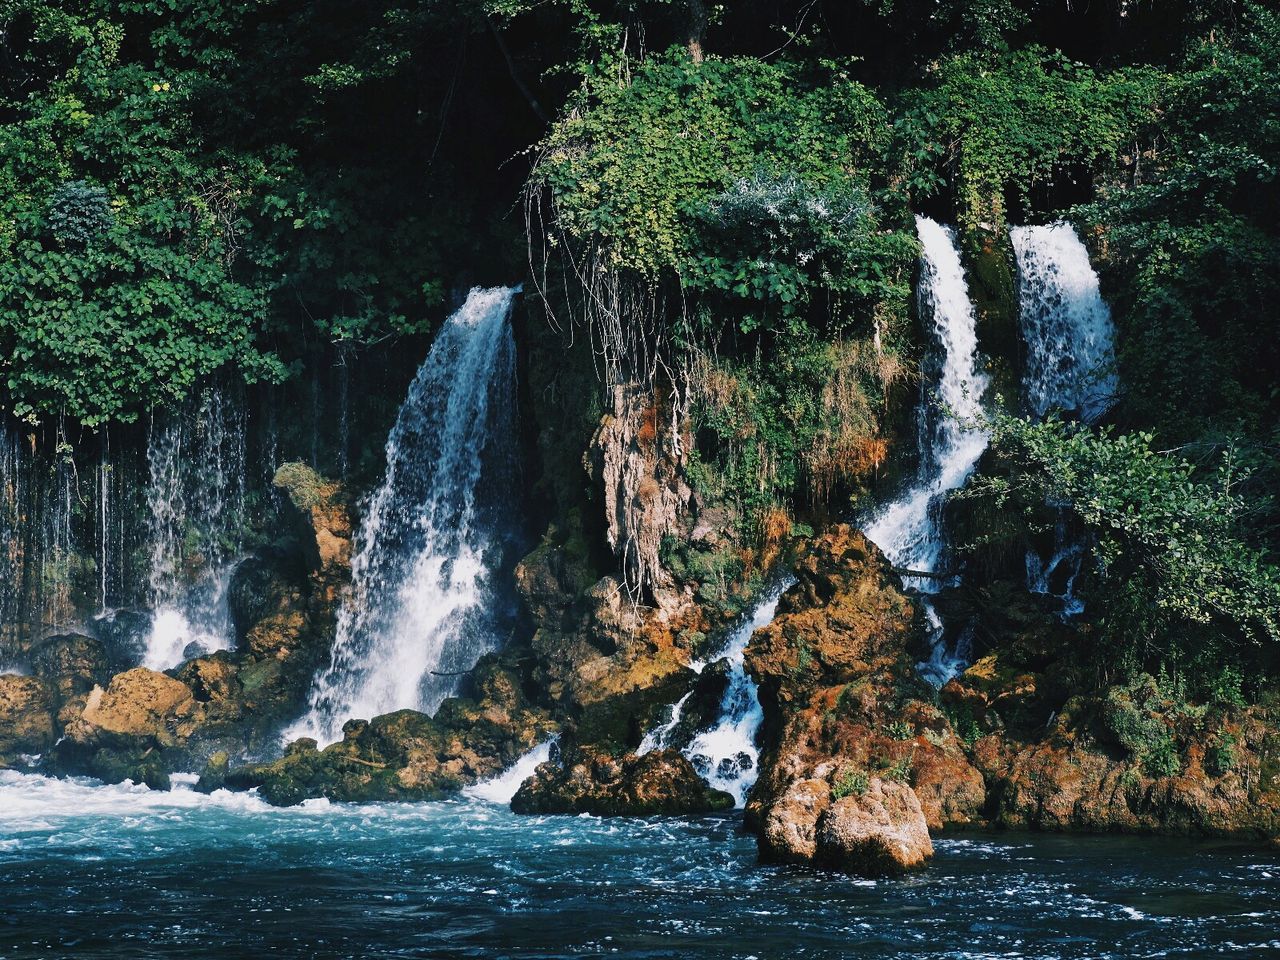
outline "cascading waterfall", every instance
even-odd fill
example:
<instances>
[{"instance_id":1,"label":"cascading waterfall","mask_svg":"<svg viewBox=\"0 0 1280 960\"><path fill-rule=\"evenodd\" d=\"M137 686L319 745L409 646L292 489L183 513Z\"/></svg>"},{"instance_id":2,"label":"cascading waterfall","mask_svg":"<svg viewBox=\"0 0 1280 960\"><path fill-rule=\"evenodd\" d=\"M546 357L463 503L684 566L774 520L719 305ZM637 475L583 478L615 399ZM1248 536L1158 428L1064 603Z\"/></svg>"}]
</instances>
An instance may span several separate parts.
<instances>
[{"instance_id":1,"label":"cascading waterfall","mask_svg":"<svg viewBox=\"0 0 1280 960\"><path fill-rule=\"evenodd\" d=\"M144 665L158 670L173 667L193 654L229 648L235 639L227 600L230 581L240 555L246 491L245 429L243 409L212 387L204 392L193 412L163 423L152 421L147 444L149 480L146 492L150 550L148 593L153 618L146 642Z\"/></svg>"},{"instance_id":2,"label":"cascading waterfall","mask_svg":"<svg viewBox=\"0 0 1280 960\"><path fill-rule=\"evenodd\" d=\"M20 431L9 425L0 426L0 651L15 652L53 631L71 627L91 569L81 562L80 541L74 522L79 501L76 471L63 423L59 422L51 435L39 435L38 428Z\"/></svg>"},{"instance_id":3,"label":"cascading waterfall","mask_svg":"<svg viewBox=\"0 0 1280 960\"><path fill-rule=\"evenodd\" d=\"M515 410L515 345L508 317L518 288L475 289L441 330L410 389L386 444L387 466L383 483L369 500L357 538L352 593L340 612L331 665L317 676L309 696L309 711L285 736L311 736L326 742L336 739L345 720L409 707L432 713L482 654L498 647L508 636L514 611L495 589L492 574L515 532L511 504L517 473Z\"/></svg>"},{"instance_id":4,"label":"cascading waterfall","mask_svg":"<svg viewBox=\"0 0 1280 960\"><path fill-rule=\"evenodd\" d=\"M497 804L506 805L510 803L523 782L534 774L538 766L551 760L558 755L558 737L551 737L523 755L513 764L496 777L471 785L463 790L463 795L475 799Z\"/></svg>"},{"instance_id":5,"label":"cascading waterfall","mask_svg":"<svg viewBox=\"0 0 1280 960\"><path fill-rule=\"evenodd\" d=\"M1026 350L1024 385L1026 407L1039 418L1055 409L1079 415L1085 422L1095 422L1114 405L1118 384L1115 371L1114 328L1109 308L1101 296L1098 276L1091 266L1086 248L1069 223L1059 222L1052 225L1015 227L1009 231L1017 262L1021 331Z\"/></svg>"},{"instance_id":6,"label":"cascading waterfall","mask_svg":"<svg viewBox=\"0 0 1280 960\"><path fill-rule=\"evenodd\" d=\"M709 662L728 661L728 683L721 700L718 719L715 725L694 735L681 751L712 786L733 795L738 807L745 806L746 796L757 779L759 754L755 739L763 717L756 684L746 672L744 664L745 650L754 632L772 622L782 594L795 583L794 578L787 577L777 581L765 591L750 615L731 633L723 650L712 660L695 661L689 666L699 674ZM668 721L648 733L637 750L637 755L673 746L672 737L678 728L692 691L671 707Z\"/></svg>"},{"instance_id":7,"label":"cascading waterfall","mask_svg":"<svg viewBox=\"0 0 1280 960\"><path fill-rule=\"evenodd\" d=\"M1017 262L1021 331L1026 353L1026 368L1023 380L1025 406L1034 416L1042 418L1056 410L1093 424L1113 406L1118 389L1114 349L1115 330L1109 308L1101 296L1099 279L1092 267L1085 246L1069 223L1060 222L1045 226L1014 227L1009 231ZM1059 598L1064 616L1078 615L1084 608L1073 592L1085 553L1083 545L1069 534L1063 516L1059 517L1047 558L1032 549L1026 555L1027 587L1033 592Z\"/></svg>"},{"instance_id":8,"label":"cascading waterfall","mask_svg":"<svg viewBox=\"0 0 1280 960\"><path fill-rule=\"evenodd\" d=\"M928 574L939 573L947 550L941 519L947 495L965 484L989 442L988 432L979 424L988 378L980 369L975 316L953 230L918 215L917 230L922 247L920 280L917 292L919 312L928 329L930 345L925 358L917 417L919 464L914 482L899 498L883 507L865 527L865 532L896 567ZM942 623L928 598L923 599L933 650L930 660L919 665L923 675L939 687L957 672L966 657L961 645L947 649ZM937 593L947 581L938 577L905 576L903 584L924 594Z\"/></svg>"}]
</instances>

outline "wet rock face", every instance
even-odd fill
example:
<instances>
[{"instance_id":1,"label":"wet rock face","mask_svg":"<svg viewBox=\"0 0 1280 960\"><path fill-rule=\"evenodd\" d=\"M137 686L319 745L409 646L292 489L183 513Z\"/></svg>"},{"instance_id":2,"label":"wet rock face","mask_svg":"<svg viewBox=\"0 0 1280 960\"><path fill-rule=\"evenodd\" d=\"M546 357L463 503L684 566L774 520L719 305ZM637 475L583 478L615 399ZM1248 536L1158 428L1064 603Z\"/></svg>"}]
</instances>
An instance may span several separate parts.
<instances>
[{"instance_id":1,"label":"wet rock face","mask_svg":"<svg viewBox=\"0 0 1280 960\"><path fill-rule=\"evenodd\" d=\"M843 775L885 785L868 794L900 820L902 804L920 809L924 831L977 821L985 799L984 783L926 684L919 677L909 653L914 636L914 610L877 548L851 527L838 526L805 546L796 564L797 584L783 596L773 623L757 631L746 651L746 666L759 685L764 715L760 776L747 804L747 824L758 832L762 856L787 861L865 862L858 868L870 873L877 848L862 843L848 802L828 822L834 783Z\"/></svg>"},{"instance_id":2,"label":"wet rock face","mask_svg":"<svg viewBox=\"0 0 1280 960\"><path fill-rule=\"evenodd\" d=\"M529 702L522 691L519 672L501 655L489 655L472 671L478 699L452 698L442 704L434 718L408 709L366 720L352 719L343 726L343 740L322 750L308 737L290 744L281 760L232 768L215 756L203 777L209 788L257 789L268 802L283 806L318 797L347 802L433 800L450 796L469 784L497 775L556 730L547 713Z\"/></svg>"},{"instance_id":3,"label":"wet rock face","mask_svg":"<svg viewBox=\"0 0 1280 960\"><path fill-rule=\"evenodd\" d=\"M699 777L692 764L675 750L655 750L640 756L629 754L619 758L593 747L576 747L565 751L561 763L548 762L540 765L534 775L523 783L512 800L512 811L524 814L590 814L600 816L686 815L732 809L734 801L730 794L712 788Z\"/></svg>"},{"instance_id":4,"label":"wet rock face","mask_svg":"<svg viewBox=\"0 0 1280 960\"><path fill-rule=\"evenodd\" d=\"M127 779L165 790L169 785L169 767L165 752L183 744L199 726L202 711L189 686L169 676L141 667L116 675L105 689L99 686L88 693L79 712L67 718L64 736L51 753L52 768L59 773L86 773L108 782L118 782Z\"/></svg>"},{"instance_id":5,"label":"wet rock face","mask_svg":"<svg viewBox=\"0 0 1280 960\"><path fill-rule=\"evenodd\" d=\"M593 441L590 461L603 486L608 542L622 565L626 582L635 590L652 590L671 586L671 578L658 556L663 538L677 531L693 494L683 477L683 465L677 451L688 447L672 434L670 416L661 397L637 385L621 385L613 387L611 412L605 416Z\"/></svg>"},{"instance_id":6,"label":"wet rock face","mask_svg":"<svg viewBox=\"0 0 1280 960\"><path fill-rule=\"evenodd\" d=\"M95 685L106 683L111 674L111 667L105 647L101 642L90 637L76 634L48 637L30 652L29 657L33 673L45 681L53 691L56 705L60 707L77 696L88 693Z\"/></svg>"},{"instance_id":7,"label":"wet rock face","mask_svg":"<svg viewBox=\"0 0 1280 960\"><path fill-rule=\"evenodd\" d=\"M36 676L0 675L0 768L12 765L23 755L42 753L52 745L55 737L53 691Z\"/></svg>"}]
</instances>

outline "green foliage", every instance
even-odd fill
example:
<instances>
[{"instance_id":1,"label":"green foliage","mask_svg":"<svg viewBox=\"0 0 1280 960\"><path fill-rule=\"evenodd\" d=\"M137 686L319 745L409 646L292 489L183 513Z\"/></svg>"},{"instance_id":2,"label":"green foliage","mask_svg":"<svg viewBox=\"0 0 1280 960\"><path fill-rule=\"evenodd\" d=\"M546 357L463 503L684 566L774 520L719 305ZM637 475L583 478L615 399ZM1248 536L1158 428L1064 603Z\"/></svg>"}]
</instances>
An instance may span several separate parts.
<instances>
[{"instance_id":1,"label":"green foliage","mask_svg":"<svg viewBox=\"0 0 1280 960\"><path fill-rule=\"evenodd\" d=\"M1239 493L1240 472L1227 454L1212 480L1198 480L1198 468L1172 454L1155 450L1151 433L1120 434L1051 420L1041 423L1003 416L995 421L995 445L1008 476L980 482L971 495L992 497L1034 518L1048 501L1071 511L1091 536L1094 582L1090 596L1100 612L1108 656L1115 661L1132 654L1139 662L1153 657L1158 664L1193 662L1207 650L1233 650L1257 657L1280 643L1280 569L1248 539L1249 505Z\"/></svg>"},{"instance_id":2,"label":"green foliage","mask_svg":"<svg viewBox=\"0 0 1280 960\"><path fill-rule=\"evenodd\" d=\"M255 4L232 3L11 0L0 6L0 43L6 66L0 81L0 406L32 422L55 412L92 426L178 402L215 373L251 382L280 380L295 372L321 340L373 341L429 329L429 310L443 301L441 248L459 261L466 247L449 227L470 191L456 185L429 218L421 184L420 140L440 144L438 124L391 83L437 70L417 31L450 23L464 32L484 26L467 4L413 10L389 1L346 8L336 20L327 4L304 4L266 16ZM365 106L356 111L342 97L360 97ZM404 109L417 110L414 120L399 123Z\"/></svg>"},{"instance_id":3,"label":"green foliage","mask_svg":"<svg viewBox=\"0 0 1280 960\"><path fill-rule=\"evenodd\" d=\"M879 230L868 190L877 155L887 142L888 119L883 105L836 63L766 62L750 58L693 60L681 49L635 62L623 56L592 65L567 113L543 143L531 184L550 195L556 239L601 268L649 285L674 282L685 292L738 303L741 330L747 333L821 306L824 321L836 330L881 301L905 302L909 268L916 248L910 235ZM692 319L702 333L718 334L724 316L695 310Z\"/></svg>"},{"instance_id":4,"label":"green foliage","mask_svg":"<svg viewBox=\"0 0 1280 960\"><path fill-rule=\"evenodd\" d=\"M963 52L940 63L933 85L908 92L895 132L907 182L917 194L930 195L953 180L958 193L961 221L972 228L984 220L1002 221L1004 191L1011 186L1025 201L1034 187L1063 170L1088 171L1116 158L1137 124L1151 112L1160 75L1137 68L1104 75L1053 50L1033 47L1000 53Z\"/></svg>"},{"instance_id":5,"label":"green foliage","mask_svg":"<svg viewBox=\"0 0 1280 960\"><path fill-rule=\"evenodd\" d=\"M894 720L885 726L885 734L895 740L904 741L913 739L915 735L913 727L908 723L902 720Z\"/></svg>"},{"instance_id":6,"label":"green foliage","mask_svg":"<svg viewBox=\"0 0 1280 960\"><path fill-rule=\"evenodd\" d=\"M967 746L972 747L982 735L982 730L973 714L972 708L967 704L960 704L946 703L944 707L944 712L956 736Z\"/></svg>"},{"instance_id":7,"label":"green foliage","mask_svg":"<svg viewBox=\"0 0 1280 960\"><path fill-rule=\"evenodd\" d=\"M1129 417L1158 431L1164 446L1187 445L1187 457L1208 462L1216 451L1231 447L1237 462L1251 467L1255 504L1254 528L1276 537L1276 504L1262 497L1280 485L1279 395L1273 371L1280 366L1280 343L1274 335L1272 306L1280 297L1280 228L1280 15L1273 6L1246 2L1235 21L1189 43L1186 55L1161 88L1158 116L1134 131L1125 167L1104 180L1098 199L1076 214L1096 231L1097 262L1121 332L1119 358Z\"/></svg>"},{"instance_id":8,"label":"green foliage","mask_svg":"<svg viewBox=\"0 0 1280 960\"><path fill-rule=\"evenodd\" d=\"M1231 664L1224 664L1216 674L1212 675L1207 685L1207 694L1210 702L1221 707L1242 707L1247 704L1243 691L1244 677L1239 668Z\"/></svg>"},{"instance_id":9,"label":"green foliage","mask_svg":"<svg viewBox=\"0 0 1280 960\"><path fill-rule=\"evenodd\" d=\"M914 748L912 753L902 757L886 766L882 773L883 778L896 783L909 784L914 772Z\"/></svg>"},{"instance_id":10,"label":"green foliage","mask_svg":"<svg viewBox=\"0 0 1280 960\"><path fill-rule=\"evenodd\" d=\"M328 505L337 492L337 486L321 476L309 465L298 461L282 463L277 469L273 479L273 486L285 491L293 504L303 511L307 511Z\"/></svg>"},{"instance_id":11,"label":"green foliage","mask_svg":"<svg viewBox=\"0 0 1280 960\"><path fill-rule=\"evenodd\" d=\"M1159 692L1157 682L1147 674L1137 678L1128 685L1112 687L1107 693L1103 708L1103 723L1116 741L1141 763L1145 771L1152 777L1174 776L1181 771L1181 762L1175 741L1165 717L1156 709L1159 705Z\"/></svg>"},{"instance_id":12,"label":"green foliage","mask_svg":"<svg viewBox=\"0 0 1280 960\"><path fill-rule=\"evenodd\" d=\"M101 187L88 185L82 180L64 184L56 189L51 198L45 223L53 237L62 245L83 247L103 234L115 223L107 191Z\"/></svg>"},{"instance_id":13,"label":"green foliage","mask_svg":"<svg viewBox=\"0 0 1280 960\"><path fill-rule=\"evenodd\" d=\"M831 800L836 801L849 796L864 796L870 786L870 778L868 772L862 769L846 769L839 776L833 784L831 790Z\"/></svg>"},{"instance_id":14,"label":"green foliage","mask_svg":"<svg viewBox=\"0 0 1280 960\"><path fill-rule=\"evenodd\" d=\"M1221 776L1235 769L1239 761L1237 750L1238 738L1232 734L1225 733L1220 735L1217 742L1206 751L1205 764L1210 773Z\"/></svg>"}]
</instances>

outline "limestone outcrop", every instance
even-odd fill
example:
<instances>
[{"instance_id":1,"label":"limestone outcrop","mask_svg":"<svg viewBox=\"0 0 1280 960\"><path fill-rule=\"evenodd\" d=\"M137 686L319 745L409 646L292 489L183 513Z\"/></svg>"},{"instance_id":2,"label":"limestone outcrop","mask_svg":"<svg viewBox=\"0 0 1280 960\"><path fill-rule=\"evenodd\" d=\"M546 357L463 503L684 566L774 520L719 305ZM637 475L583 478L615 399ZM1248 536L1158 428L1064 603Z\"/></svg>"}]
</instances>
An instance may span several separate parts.
<instances>
[{"instance_id":1,"label":"limestone outcrop","mask_svg":"<svg viewBox=\"0 0 1280 960\"><path fill-rule=\"evenodd\" d=\"M37 677L5 674L0 676L0 768L11 766L22 756L40 754L51 746L55 738L54 715L54 696L49 686Z\"/></svg>"},{"instance_id":2,"label":"limestone outcrop","mask_svg":"<svg viewBox=\"0 0 1280 960\"><path fill-rule=\"evenodd\" d=\"M256 788L269 803L285 806L320 797L338 801L433 800L452 795L466 785L497 775L557 729L546 712L528 701L522 690L517 668L499 655L489 655L473 670L477 699L455 698L444 701L434 718L412 710L403 710L366 720L352 719L343 726L343 740L321 750L309 737L293 742L278 761L228 768L225 758L214 755L202 779L210 789L224 785L235 790Z\"/></svg>"},{"instance_id":3,"label":"limestone outcrop","mask_svg":"<svg viewBox=\"0 0 1280 960\"><path fill-rule=\"evenodd\" d=\"M849 827L854 812L845 803L825 834L821 828L841 778L882 785L868 794L897 815L917 803L927 831L979 822L985 797L984 782L928 686L918 676L911 653L917 633L916 610L877 548L851 527L838 526L804 546L795 565L798 582L782 598L774 622L756 632L746 651L746 667L758 684L764 713L760 777L747 803L748 825L757 832L764 857L793 861L821 861L824 841L834 862L872 860L873 848L860 846L846 857L840 850L862 834Z\"/></svg>"},{"instance_id":4,"label":"limestone outcrop","mask_svg":"<svg viewBox=\"0 0 1280 960\"><path fill-rule=\"evenodd\" d=\"M593 747L574 747L565 750L560 761L541 764L533 775L520 786L512 801L512 811L525 814L590 814L601 816L687 815L732 809L735 801L730 794L709 787L683 755L673 750L655 750L639 756L632 754L616 757Z\"/></svg>"}]
</instances>

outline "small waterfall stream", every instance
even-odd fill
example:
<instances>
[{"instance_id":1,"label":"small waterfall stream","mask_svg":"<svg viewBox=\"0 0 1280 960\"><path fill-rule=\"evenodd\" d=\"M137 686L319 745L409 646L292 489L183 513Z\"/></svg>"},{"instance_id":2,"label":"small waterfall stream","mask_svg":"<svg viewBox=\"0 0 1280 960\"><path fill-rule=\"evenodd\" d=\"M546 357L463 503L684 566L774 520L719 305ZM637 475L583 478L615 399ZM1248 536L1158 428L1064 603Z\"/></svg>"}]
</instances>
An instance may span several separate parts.
<instances>
[{"instance_id":1,"label":"small waterfall stream","mask_svg":"<svg viewBox=\"0 0 1280 960\"><path fill-rule=\"evenodd\" d=\"M331 664L314 679L307 713L285 736L311 736L327 743L339 737L342 724L352 717L370 718L396 709L413 708L432 713L482 654L498 647L507 639L514 613L495 589L491 574L514 533L515 518L511 509L517 474L515 407L515 345L508 317L518 288L475 289L440 331L414 381L387 442L384 481L367 503L356 543L352 592L340 614Z\"/></svg>"},{"instance_id":2,"label":"small waterfall stream","mask_svg":"<svg viewBox=\"0 0 1280 960\"><path fill-rule=\"evenodd\" d=\"M1114 404L1119 385L1115 367L1115 331L1109 307L1101 296L1099 280L1083 243L1069 223L1060 222L1044 226L1015 227L1009 230L1017 265L1021 333L1026 353L1026 368L1023 381L1025 407L1039 419L1055 411L1077 416L1087 424L1099 420ZM1032 549L1026 554L1027 586L1033 592L1059 599L1065 617L1077 616L1084 608L1073 592L1085 554L1084 545L1067 531L1065 517L1060 515L1055 526L1053 542L1046 557Z\"/></svg>"},{"instance_id":3,"label":"small waterfall stream","mask_svg":"<svg viewBox=\"0 0 1280 960\"><path fill-rule=\"evenodd\" d=\"M1054 409L1078 414L1085 422L1094 423L1114 405L1118 384L1114 366L1114 327L1109 308L1101 296L1098 276L1092 268L1086 248L1069 223L1060 222L1045 226L1014 227L1009 231L1017 262L1021 330L1026 352L1024 391L1026 405L1036 417L1043 417Z\"/></svg>"},{"instance_id":4,"label":"small waterfall stream","mask_svg":"<svg viewBox=\"0 0 1280 960\"><path fill-rule=\"evenodd\" d=\"M150 551L148 595L153 617L145 645L144 665L157 670L172 668L192 655L232 647L234 638L227 598L230 581L241 552L246 490L245 429L243 409L212 387L204 392L193 410L163 422L152 421L147 440L148 482L146 497Z\"/></svg>"},{"instance_id":5,"label":"small waterfall stream","mask_svg":"<svg viewBox=\"0 0 1280 960\"><path fill-rule=\"evenodd\" d=\"M885 506L865 525L865 533L897 567L929 574L940 573L947 549L941 518L947 495L965 484L989 442L988 432L977 424L989 378L980 370L975 311L969 295L959 250L952 230L920 215L916 227L922 247L920 279L917 293L919 312L931 340L925 357L917 422L920 460L915 479L899 497ZM964 650L946 648L942 624L931 602L924 598L925 613L932 637L932 657L919 667L928 680L940 686L955 674L964 661ZM936 577L907 577L903 584L924 594L937 593L946 582Z\"/></svg>"},{"instance_id":6,"label":"small waterfall stream","mask_svg":"<svg viewBox=\"0 0 1280 960\"><path fill-rule=\"evenodd\" d=\"M691 662L690 667L699 674L711 661L728 660L728 684L722 696L716 725L696 733L680 750L712 786L732 794L738 807L745 806L746 796L757 779L759 754L756 738L763 716L756 685L744 668L744 652L755 631L772 622L782 595L796 580L789 576L778 580L765 591L750 614L732 631L725 646L713 659ZM679 725L691 692L672 705L668 721L647 734L636 752L641 755L652 750L676 746L671 740Z\"/></svg>"}]
</instances>

